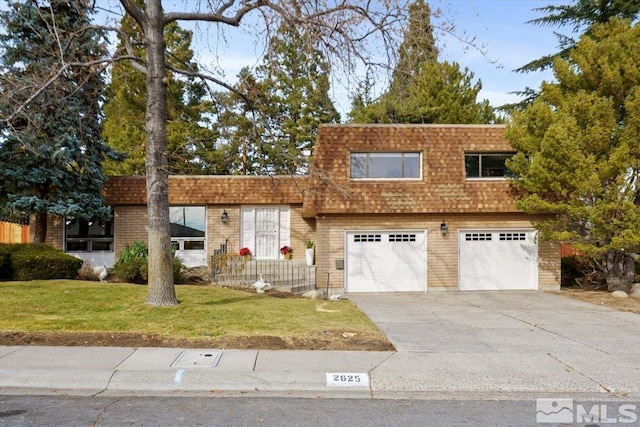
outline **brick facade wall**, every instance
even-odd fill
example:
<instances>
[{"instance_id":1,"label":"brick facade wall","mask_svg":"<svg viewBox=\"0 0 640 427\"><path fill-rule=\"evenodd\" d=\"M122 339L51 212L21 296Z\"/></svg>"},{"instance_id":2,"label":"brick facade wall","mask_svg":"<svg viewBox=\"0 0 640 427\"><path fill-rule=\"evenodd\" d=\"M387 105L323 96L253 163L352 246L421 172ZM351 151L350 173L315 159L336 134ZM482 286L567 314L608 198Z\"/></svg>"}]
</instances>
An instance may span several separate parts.
<instances>
[{"instance_id":1,"label":"brick facade wall","mask_svg":"<svg viewBox=\"0 0 640 427\"><path fill-rule=\"evenodd\" d=\"M303 218L303 209L302 205L297 205L295 206L291 206L291 231L290 233L291 245L294 250L293 254L293 258L299 258L304 259L307 239L313 241L316 247L316 221L313 219Z\"/></svg>"},{"instance_id":2,"label":"brick facade wall","mask_svg":"<svg viewBox=\"0 0 640 427\"><path fill-rule=\"evenodd\" d=\"M145 205L140 206L114 206L114 243L115 259L117 260L126 246L138 241L147 242L148 238L147 217L147 210Z\"/></svg>"},{"instance_id":3,"label":"brick facade wall","mask_svg":"<svg viewBox=\"0 0 640 427\"><path fill-rule=\"evenodd\" d=\"M206 243L207 257L209 261L215 250L220 249L221 245L227 244L227 253L238 253L240 248L240 216L241 205L207 205L206 210L206 233L207 239ZM116 260L126 245L138 240L147 241L147 219L146 206L124 206L116 206L114 223L115 235L115 244ZM315 232L314 225L315 221L302 218L302 205L290 205L291 225L291 246L295 248L294 257L304 257L305 243L307 239L315 240ZM229 219L227 223L223 223L221 219L222 213L226 210Z\"/></svg>"},{"instance_id":4,"label":"brick facade wall","mask_svg":"<svg viewBox=\"0 0 640 427\"><path fill-rule=\"evenodd\" d=\"M327 282L334 293L344 293L345 277L345 270L336 269L335 260L343 260L345 255L345 231L356 230L397 230L404 229L427 230L427 290L458 289L458 230L475 229L532 228L528 217L523 214L468 214L466 215L405 215L401 217L394 215L333 215L319 216L317 224L318 247L316 256L318 273L317 280L318 286L323 288L327 286ZM560 286L560 268L559 245L542 242L539 246L539 266L538 277L539 289ZM442 237L439 226L444 219L450 231L446 237Z\"/></svg>"},{"instance_id":5,"label":"brick facade wall","mask_svg":"<svg viewBox=\"0 0 640 427\"><path fill-rule=\"evenodd\" d=\"M61 218L49 215L47 221L47 232L45 242L55 248L62 249L64 248L63 242L64 236L64 226L63 219ZM30 226L30 235L29 242L33 241L33 235L35 230L35 226Z\"/></svg>"}]
</instances>

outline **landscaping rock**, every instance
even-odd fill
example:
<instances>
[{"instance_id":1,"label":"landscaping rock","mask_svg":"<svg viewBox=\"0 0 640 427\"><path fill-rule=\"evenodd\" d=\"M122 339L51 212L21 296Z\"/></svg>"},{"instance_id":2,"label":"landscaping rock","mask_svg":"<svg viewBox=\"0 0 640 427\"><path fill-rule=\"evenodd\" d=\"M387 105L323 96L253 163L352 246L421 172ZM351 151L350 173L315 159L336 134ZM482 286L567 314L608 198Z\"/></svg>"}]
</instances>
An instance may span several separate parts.
<instances>
[{"instance_id":1,"label":"landscaping rock","mask_svg":"<svg viewBox=\"0 0 640 427\"><path fill-rule=\"evenodd\" d=\"M612 292L612 296L618 298L627 298L628 296L628 294L626 292L617 290Z\"/></svg>"},{"instance_id":2,"label":"landscaping rock","mask_svg":"<svg viewBox=\"0 0 640 427\"><path fill-rule=\"evenodd\" d=\"M631 286L630 294L633 295L640 295L640 283L636 283Z\"/></svg>"},{"instance_id":3,"label":"landscaping rock","mask_svg":"<svg viewBox=\"0 0 640 427\"><path fill-rule=\"evenodd\" d=\"M181 272L184 283L188 284L197 285L207 285L212 283L212 279L211 272L209 268L204 266L197 267L187 268Z\"/></svg>"},{"instance_id":4,"label":"landscaping rock","mask_svg":"<svg viewBox=\"0 0 640 427\"><path fill-rule=\"evenodd\" d=\"M325 299L325 293L324 291L320 289L315 289L317 290L312 290L304 293L303 292L302 297L313 299Z\"/></svg>"}]
</instances>

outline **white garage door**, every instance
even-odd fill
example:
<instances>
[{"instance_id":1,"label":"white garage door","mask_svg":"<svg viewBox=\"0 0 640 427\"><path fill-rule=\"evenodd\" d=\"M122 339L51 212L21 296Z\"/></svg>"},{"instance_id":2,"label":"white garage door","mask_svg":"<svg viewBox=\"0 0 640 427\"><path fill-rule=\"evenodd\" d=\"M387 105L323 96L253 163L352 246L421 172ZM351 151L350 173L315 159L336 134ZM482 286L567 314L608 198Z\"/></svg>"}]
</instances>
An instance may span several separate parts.
<instances>
[{"instance_id":1,"label":"white garage door","mask_svg":"<svg viewBox=\"0 0 640 427\"><path fill-rule=\"evenodd\" d=\"M407 231L364 231L346 232L346 292L393 292L426 291L426 231Z\"/></svg>"},{"instance_id":2,"label":"white garage door","mask_svg":"<svg viewBox=\"0 0 640 427\"><path fill-rule=\"evenodd\" d=\"M513 231L514 230L459 231L459 290L510 290L537 289L538 275L538 248L535 231L531 230Z\"/></svg>"}]
</instances>

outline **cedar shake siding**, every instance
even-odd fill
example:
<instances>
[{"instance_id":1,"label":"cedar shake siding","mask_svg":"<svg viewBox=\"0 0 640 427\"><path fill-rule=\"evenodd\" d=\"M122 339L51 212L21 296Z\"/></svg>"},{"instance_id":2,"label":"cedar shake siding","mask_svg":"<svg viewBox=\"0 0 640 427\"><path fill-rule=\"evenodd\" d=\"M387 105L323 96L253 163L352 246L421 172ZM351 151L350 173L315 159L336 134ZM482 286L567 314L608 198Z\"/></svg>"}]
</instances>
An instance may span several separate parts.
<instances>
[{"instance_id":1,"label":"cedar shake siding","mask_svg":"<svg viewBox=\"0 0 640 427\"><path fill-rule=\"evenodd\" d=\"M357 234L415 234L415 242L427 242L403 254L423 254L419 263L407 256L397 258L393 266L401 271L420 270L413 289L440 290L458 290L466 276L474 286L477 277L467 265L482 271L485 266L508 269L509 250L531 250L526 272L503 276L515 280L526 276L533 284L530 289L558 289L560 281L560 245L537 241L532 223L545 217L527 215L515 207L509 181L504 178L466 178L465 154L505 154L515 152L504 138L505 125L337 125L329 124L320 126L308 176L257 177L253 176L170 176L169 181L169 205L174 206L206 206L205 252L207 261L221 245L228 243L228 253L237 253L247 234L256 232L243 219L243 213L271 211L288 212L288 219L279 218L285 229L279 236L288 236L289 245L294 248L294 258L304 258L305 241L314 240L318 287L333 293L343 293L356 273L348 278L349 266L364 265L362 271L386 273L393 262L387 262L388 252L384 251L382 261L374 257L372 246L355 246ZM146 181L144 176L110 177L104 186L106 204L114 206L114 250L116 259L127 244L147 238ZM351 153L408 153L409 179L351 178ZM465 233L485 233L521 234L527 239L496 238L486 246L474 246L479 252L462 252L472 247ZM57 247L64 247L63 221L52 219L47 239ZM484 251L489 247L497 249L506 241L507 252ZM440 225L445 220L449 234L442 236ZM359 249L349 265L351 247ZM226 210L229 221L223 224L220 217ZM391 245L405 240L386 240ZM503 277L500 272L490 280ZM368 280L365 273L357 279ZM421 159L417 167L416 152Z\"/></svg>"},{"instance_id":2,"label":"cedar shake siding","mask_svg":"<svg viewBox=\"0 0 640 427\"><path fill-rule=\"evenodd\" d=\"M305 215L352 213L368 214L471 213L494 212L499 213L518 212L509 193L509 184L506 180L482 179L466 180L465 175L464 152L508 152L513 150L503 137L505 128L501 125L323 125L319 129L318 141L313 157L314 166L332 178L331 182L318 179L313 180L305 202ZM394 180L376 179L350 179L350 152L391 152L420 152L422 156L422 179L398 179Z\"/></svg>"},{"instance_id":3,"label":"cedar shake siding","mask_svg":"<svg viewBox=\"0 0 640 427\"><path fill-rule=\"evenodd\" d=\"M169 205L233 205L266 204L303 204L303 194L308 184L308 178L303 176L256 177L252 176L169 176ZM146 205L146 176L117 176L109 178L105 185L105 204L110 205Z\"/></svg>"}]
</instances>

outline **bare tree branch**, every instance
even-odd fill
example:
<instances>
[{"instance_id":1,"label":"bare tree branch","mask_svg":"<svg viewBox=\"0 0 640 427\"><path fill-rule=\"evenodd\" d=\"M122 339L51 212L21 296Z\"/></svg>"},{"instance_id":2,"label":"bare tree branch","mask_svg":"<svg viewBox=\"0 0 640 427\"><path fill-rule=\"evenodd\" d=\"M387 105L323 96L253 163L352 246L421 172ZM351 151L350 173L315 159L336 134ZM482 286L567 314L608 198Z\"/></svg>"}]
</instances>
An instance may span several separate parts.
<instances>
[{"instance_id":1,"label":"bare tree branch","mask_svg":"<svg viewBox=\"0 0 640 427\"><path fill-rule=\"evenodd\" d=\"M123 6L128 14L132 16L133 19L137 22L144 28L147 23L147 19L144 11L139 7L135 4L134 0L120 0L120 2Z\"/></svg>"},{"instance_id":2,"label":"bare tree branch","mask_svg":"<svg viewBox=\"0 0 640 427\"><path fill-rule=\"evenodd\" d=\"M165 14L164 19L165 24L174 21L193 21L216 22L236 27L239 26L242 20L246 14L267 4L261 0L249 1L244 1L244 6L237 10L233 16L225 16L224 14L235 2L234 0L230 0L221 5L215 12L173 12Z\"/></svg>"}]
</instances>

